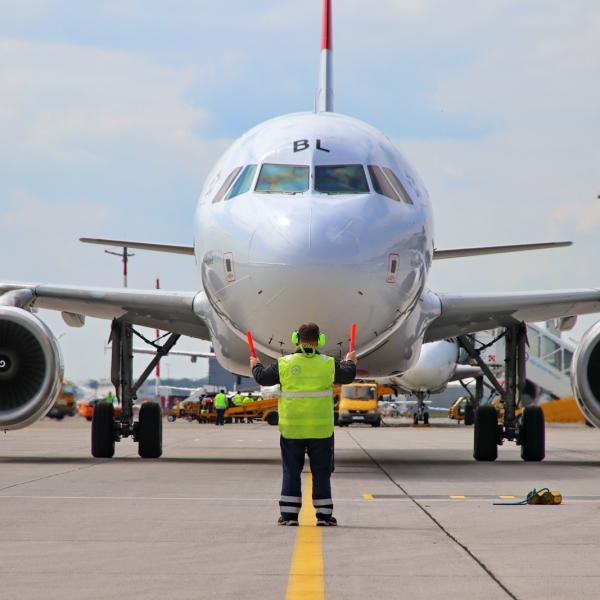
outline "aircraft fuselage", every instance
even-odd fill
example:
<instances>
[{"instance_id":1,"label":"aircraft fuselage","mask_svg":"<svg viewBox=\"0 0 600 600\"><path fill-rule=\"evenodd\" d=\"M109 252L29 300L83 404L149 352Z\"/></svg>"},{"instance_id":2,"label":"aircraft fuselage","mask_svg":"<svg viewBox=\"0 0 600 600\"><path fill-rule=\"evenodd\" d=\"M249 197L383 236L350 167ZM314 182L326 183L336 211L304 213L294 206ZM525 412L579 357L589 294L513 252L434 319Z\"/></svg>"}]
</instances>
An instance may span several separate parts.
<instances>
[{"instance_id":1,"label":"aircraft fuselage","mask_svg":"<svg viewBox=\"0 0 600 600\"><path fill-rule=\"evenodd\" d=\"M359 120L333 113L303 113L276 118L261 124L238 139L222 157L208 177L198 203L195 224L195 256L206 300L197 310L209 322L217 356L226 367L237 373L248 373L245 331L252 331L259 353L273 359L293 349L289 334L303 322L317 322L327 335L326 353L338 357L347 351L349 326L353 321L358 323L357 347L363 372L373 375L405 372L418 358L422 330L437 311L434 300L421 297L433 256L433 220L428 194L415 171L385 135Z\"/></svg>"}]
</instances>

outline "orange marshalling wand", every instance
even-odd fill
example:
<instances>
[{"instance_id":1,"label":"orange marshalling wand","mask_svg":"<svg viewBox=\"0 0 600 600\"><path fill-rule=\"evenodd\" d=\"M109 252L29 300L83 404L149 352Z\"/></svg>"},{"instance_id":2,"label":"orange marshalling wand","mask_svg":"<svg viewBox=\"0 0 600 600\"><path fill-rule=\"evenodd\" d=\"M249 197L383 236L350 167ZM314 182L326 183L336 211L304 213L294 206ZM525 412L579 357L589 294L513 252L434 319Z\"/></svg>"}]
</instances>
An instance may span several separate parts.
<instances>
[{"instance_id":1,"label":"orange marshalling wand","mask_svg":"<svg viewBox=\"0 0 600 600\"><path fill-rule=\"evenodd\" d=\"M257 355L254 346L252 335L250 331L249 330L246 334L247 339L250 350L250 356L253 358L257 358Z\"/></svg>"},{"instance_id":2,"label":"orange marshalling wand","mask_svg":"<svg viewBox=\"0 0 600 600\"><path fill-rule=\"evenodd\" d=\"M353 352L355 351L356 331L357 326L354 322L351 327L350 340L349 352Z\"/></svg>"}]
</instances>

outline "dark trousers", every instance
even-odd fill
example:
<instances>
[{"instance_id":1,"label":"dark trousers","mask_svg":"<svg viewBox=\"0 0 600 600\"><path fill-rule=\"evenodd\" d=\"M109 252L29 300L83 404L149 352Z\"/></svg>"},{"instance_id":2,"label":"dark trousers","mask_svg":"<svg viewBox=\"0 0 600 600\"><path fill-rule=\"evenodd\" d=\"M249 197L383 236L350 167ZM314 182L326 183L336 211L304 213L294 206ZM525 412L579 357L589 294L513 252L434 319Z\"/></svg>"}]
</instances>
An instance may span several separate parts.
<instances>
[{"instance_id":1,"label":"dark trousers","mask_svg":"<svg viewBox=\"0 0 600 600\"><path fill-rule=\"evenodd\" d=\"M327 519L333 515L333 502L331 496L331 477L333 462L333 435L331 438L319 439L292 439L280 438L283 472L283 479L281 497L279 504L282 516L287 519L297 519L302 504L301 475L305 460L305 454L308 454L313 480L312 498L318 519Z\"/></svg>"},{"instance_id":2,"label":"dark trousers","mask_svg":"<svg viewBox=\"0 0 600 600\"><path fill-rule=\"evenodd\" d=\"M217 408L216 411L216 425L224 425L224 414L226 409L222 408Z\"/></svg>"}]
</instances>

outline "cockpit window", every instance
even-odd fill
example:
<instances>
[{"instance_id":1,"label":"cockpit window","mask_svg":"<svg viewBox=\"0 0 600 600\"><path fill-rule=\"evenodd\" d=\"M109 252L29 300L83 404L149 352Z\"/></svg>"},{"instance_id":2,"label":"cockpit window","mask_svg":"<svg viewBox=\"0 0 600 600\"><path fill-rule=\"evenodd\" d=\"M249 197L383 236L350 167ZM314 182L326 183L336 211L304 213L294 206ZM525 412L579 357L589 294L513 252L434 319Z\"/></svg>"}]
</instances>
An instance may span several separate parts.
<instances>
[{"instance_id":1,"label":"cockpit window","mask_svg":"<svg viewBox=\"0 0 600 600\"><path fill-rule=\"evenodd\" d=\"M213 200L213 203L217 203L221 201L224 197L231 185L242 169L242 167L237 167L230 173L223 183L221 187L216 195Z\"/></svg>"},{"instance_id":2,"label":"cockpit window","mask_svg":"<svg viewBox=\"0 0 600 600\"><path fill-rule=\"evenodd\" d=\"M226 200L245 193L249 191L258 165L249 165L245 167L227 195Z\"/></svg>"},{"instance_id":3,"label":"cockpit window","mask_svg":"<svg viewBox=\"0 0 600 600\"><path fill-rule=\"evenodd\" d=\"M413 202L402 183L396 175L391 169L384 167L383 170L394 187L398 193L407 204L413 204Z\"/></svg>"},{"instance_id":4,"label":"cockpit window","mask_svg":"<svg viewBox=\"0 0 600 600\"><path fill-rule=\"evenodd\" d=\"M396 201L401 201L401 198L384 174L380 167L371 165L369 165L368 168L369 172L375 192Z\"/></svg>"},{"instance_id":5,"label":"cockpit window","mask_svg":"<svg viewBox=\"0 0 600 600\"><path fill-rule=\"evenodd\" d=\"M362 165L340 165L336 166L315 166L315 190L322 193L329 194L355 194L368 193L369 189L367 179Z\"/></svg>"},{"instance_id":6,"label":"cockpit window","mask_svg":"<svg viewBox=\"0 0 600 600\"><path fill-rule=\"evenodd\" d=\"M294 194L306 192L309 187L309 166L270 164L266 163L262 165L255 190L256 192L267 193L281 193Z\"/></svg>"}]
</instances>

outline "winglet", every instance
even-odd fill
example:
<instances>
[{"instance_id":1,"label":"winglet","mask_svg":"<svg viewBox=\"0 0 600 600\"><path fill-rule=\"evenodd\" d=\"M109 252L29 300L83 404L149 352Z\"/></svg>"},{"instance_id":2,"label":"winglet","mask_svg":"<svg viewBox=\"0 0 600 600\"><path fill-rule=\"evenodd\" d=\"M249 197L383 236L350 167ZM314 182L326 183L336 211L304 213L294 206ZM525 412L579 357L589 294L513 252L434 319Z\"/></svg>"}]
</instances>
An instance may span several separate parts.
<instances>
[{"instance_id":1,"label":"winglet","mask_svg":"<svg viewBox=\"0 0 600 600\"><path fill-rule=\"evenodd\" d=\"M333 46L332 29L332 0L323 0L323 24L322 35L321 64L319 84L319 88L317 93L316 108L316 112L334 112L334 106L333 76L332 51Z\"/></svg>"}]
</instances>

